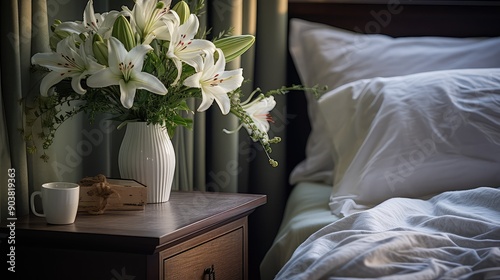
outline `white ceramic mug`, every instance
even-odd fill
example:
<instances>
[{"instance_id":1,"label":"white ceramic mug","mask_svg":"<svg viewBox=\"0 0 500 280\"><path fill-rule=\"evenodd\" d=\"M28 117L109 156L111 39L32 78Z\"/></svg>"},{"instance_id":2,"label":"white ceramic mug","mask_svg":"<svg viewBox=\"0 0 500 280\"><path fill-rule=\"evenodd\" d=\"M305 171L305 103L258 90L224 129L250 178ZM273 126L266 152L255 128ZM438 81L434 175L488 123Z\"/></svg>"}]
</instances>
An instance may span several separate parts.
<instances>
[{"instance_id":1,"label":"white ceramic mug","mask_svg":"<svg viewBox=\"0 0 500 280\"><path fill-rule=\"evenodd\" d=\"M36 191L31 194L31 210L36 216L45 217L48 224L70 224L74 223L78 209L79 197L79 185L75 183L65 182L51 182L43 184L40 191ZM42 202L43 214L37 212L35 208L34 200L37 195L41 195Z\"/></svg>"}]
</instances>

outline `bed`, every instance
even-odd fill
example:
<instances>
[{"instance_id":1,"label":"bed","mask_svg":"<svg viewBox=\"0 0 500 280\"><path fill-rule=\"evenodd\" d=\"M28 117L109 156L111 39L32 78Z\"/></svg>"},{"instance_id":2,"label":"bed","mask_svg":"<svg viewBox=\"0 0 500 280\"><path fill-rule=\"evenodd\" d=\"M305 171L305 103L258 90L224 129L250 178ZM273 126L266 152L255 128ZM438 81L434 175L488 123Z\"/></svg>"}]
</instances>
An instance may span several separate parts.
<instances>
[{"instance_id":1,"label":"bed","mask_svg":"<svg viewBox=\"0 0 500 280\"><path fill-rule=\"evenodd\" d=\"M287 164L290 174L290 191L280 228L260 266L261 279L342 279L378 278L389 279L500 279L500 1L366 1L290 1L288 6L289 18L289 82L309 85L328 85L328 91L318 98L309 93L303 95L291 94L287 96L287 114L294 116L287 128Z\"/></svg>"}]
</instances>

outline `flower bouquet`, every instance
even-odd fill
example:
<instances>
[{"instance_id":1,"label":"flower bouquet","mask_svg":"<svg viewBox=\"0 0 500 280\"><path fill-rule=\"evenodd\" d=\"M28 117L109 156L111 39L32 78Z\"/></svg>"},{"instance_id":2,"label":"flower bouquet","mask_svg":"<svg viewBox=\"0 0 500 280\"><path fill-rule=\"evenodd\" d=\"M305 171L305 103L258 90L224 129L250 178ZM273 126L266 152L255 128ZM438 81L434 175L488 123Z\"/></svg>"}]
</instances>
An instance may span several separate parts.
<instances>
[{"instance_id":1,"label":"flower bouquet","mask_svg":"<svg viewBox=\"0 0 500 280\"><path fill-rule=\"evenodd\" d=\"M192 127L192 119L182 112L193 112L186 101L192 98L202 99L197 111L206 111L215 101L223 114L234 114L253 140L262 144L272 166L278 163L270 157L271 145L280 141L279 137L270 138L268 134L271 118L269 113L276 105L273 95L286 93L291 90L304 90L301 86L284 87L264 93L258 88L242 102L241 86L244 80L242 68L226 71L226 63L240 56L253 45L255 38L251 35L232 35L226 32L207 40L207 31L200 28L199 19L204 3L200 0L190 5L182 0L170 9L170 0L136 0L132 10L124 6L121 11L112 11L100 14L93 11L93 0L89 0L85 9L82 21L63 22L57 21L53 24L50 45L52 52L35 54L32 58L32 64L48 72L41 82L39 96L35 107L31 109L28 127L34 127L35 122L41 122L41 131L25 130L25 137L28 142L28 150L33 153L37 151L35 137L41 138L44 151L42 159L47 160L46 150L52 143L56 132L62 123L79 113L85 112L92 122L97 114L111 114L113 119L119 122L118 128L131 122L145 122L165 128L171 138L177 126Z\"/></svg>"}]
</instances>

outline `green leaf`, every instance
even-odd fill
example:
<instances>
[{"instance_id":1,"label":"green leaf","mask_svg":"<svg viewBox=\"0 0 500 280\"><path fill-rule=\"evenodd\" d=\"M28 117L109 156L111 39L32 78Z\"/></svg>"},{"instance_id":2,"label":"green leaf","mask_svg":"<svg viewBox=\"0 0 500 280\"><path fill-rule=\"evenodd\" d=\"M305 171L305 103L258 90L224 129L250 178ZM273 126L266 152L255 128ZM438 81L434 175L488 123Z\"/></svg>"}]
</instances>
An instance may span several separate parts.
<instances>
[{"instance_id":1,"label":"green leaf","mask_svg":"<svg viewBox=\"0 0 500 280\"><path fill-rule=\"evenodd\" d=\"M182 117L178 115L173 117L172 122L176 124L176 125L180 125L186 127L190 129L192 128L193 120L188 118L186 118Z\"/></svg>"},{"instance_id":2,"label":"green leaf","mask_svg":"<svg viewBox=\"0 0 500 280\"><path fill-rule=\"evenodd\" d=\"M190 112L188 111L192 111L191 110L186 101L187 100L183 100L178 104L177 108L180 110Z\"/></svg>"}]
</instances>

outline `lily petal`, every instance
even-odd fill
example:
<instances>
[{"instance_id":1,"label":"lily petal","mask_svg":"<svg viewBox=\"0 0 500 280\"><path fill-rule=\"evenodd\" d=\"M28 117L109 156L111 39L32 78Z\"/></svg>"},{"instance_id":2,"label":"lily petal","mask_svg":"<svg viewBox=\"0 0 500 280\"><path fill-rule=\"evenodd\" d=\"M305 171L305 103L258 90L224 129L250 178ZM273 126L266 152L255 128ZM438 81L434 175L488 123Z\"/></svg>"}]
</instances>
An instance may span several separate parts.
<instances>
[{"instance_id":1,"label":"lily petal","mask_svg":"<svg viewBox=\"0 0 500 280\"><path fill-rule=\"evenodd\" d=\"M137 87L134 83L134 82L129 81L127 84L124 80L120 80L119 82L121 95L120 98L122 104L125 108L129 109L133 106L133 102L134 100Z\"/></svg>"},{"instance_id":2,"label":"lily petal","mask_svg":"<svg viewBox=\"0 0 500 280\"><path fill-rule=\"evenodd\" d=\"M79 34L84 33L95 33L99 34L105 38L109 38L111 28L114 22L120 13L121 12L115 11L111 11L104 13L100 14L94 12L93 4L93 0L89 0L86 5L83 15L83 21L69 22L64 22L60 24L56 27L56 31L63 31L79 35Z\"/></svg>"},{"instance_id":3,"label":"lily petal","mask_svg":"<svg viewBox=\"0 0 500 280\"><path fill-rule=\"evenodd\" d=\"M137 88L142 89L144 89L157 94L161 95L165 95L168 91L164 84L159 81L156 77L148 73L144 72L137 72L139 73L135 73L133 82L136 84Z\"/></svg>"},{"instance_id":4,"label":"lily petal","mask_svg":"<svg viewBox=\"0 0 500 280\"><path fill-rule=\"evenodd\" d=\"M108 41L108 62L112 71L117 75L121 74L121 71L119 71L118 66L121 62L124 62L126 57L127 51L122 43L117 39L113 37L110 37ZM114 67L111 66L116 66Z\"/></svg>"},{"instance_id":5,"label":"lily petal","mask_svg":"<svg viewBox=\"0 0 500 280\"><path fill-rule=\"evenodd\" d=\"M120 98L122 105L126 108L132 108L135 95L137 89L145 89L153 93L163 95L167 93L167 89L159 79L148 73L142 71L145 54L153 48L148 45L137 45L128 53L123 44L118 39L111 37L108 41L108 59L109 67L96 73L87 79L87 84L91 87L104 87L112 85L120 85Z\"/></svg>"},{"instance_id":6,"label":"lily petal","mask_svg":"<svg viewBox=\"0 0 500 280\"><path fill-rule=\"evenodd\" d=\"M242 69L238 69L229 71L224 71L224 57L221 50L217 49L220 58L214 63L214 59L212 54L207 54L201 71L185 79L184 85L197 88L201 88L202 96L202 102L198 108L198 111L203 111L209 108L215 99L219 106L222 113L225 114L229 113L230 109L230 101L228 93L238 88L241 84L243 82Z\"/></svg>"},{"instance_id":7,"label":"lily petal","mask_svg":"<svg viewBox=\"0 0 500 280\"><path fill-rule=\"evenodd\" d=\"M187 21L183 24L179 26L178 23L174 22L167 23L167 26L171 35L167 56L173 60L177 69L177 76L172 84L176 84L180 78L182 69L182 62L192 66L195 70L197 72L201 71L204 64L204 57L206 53L211 54L215 51L215 46L211 41L200 39L193 39L198 30L199 24L198 19L195 15L191 14ZM205 61L206 64L213 66L213 62L209 60L210 61Z\"/></svg>"},{"instance_id":8,"label":"lily petal","mask_svg":"<svg viewBox=\"0 0 500 280\"><path fill-rule=\"evenodd\" d=\"M56 52L35 54L32 58L32 64L38 64L47 68L52 71L43 79L40 89L42 95L47 95L48 90L55 84L65 78L71 78L73 79L71 84L74 91L80 94L84 94L86 90L82 88L80 82L83 78L104 68L105 67L95 62L94 58L87 54L85 50L85 45L75 33L60 41L57 45ZM78 42L79 47L76 46Z\"/></svg>"},{"instance_id":9,"label":"lily petal","mask_svg":"<svg viewBox=\"0 0 500 280\"><path fill-rule=\"evenodd\" d=\"M212 105L215 98L213 96L207 95L202 95L202 101L199 107L198 107L197 111L201 112L205 111Z\"/></svg>"},{"instance_id":10,"label":"lily petal","mask_svg":"<svg viewBox=\"0 0 500 280\"><path fill-rule=\"evenodd\" d=\"M59 53L38 53L32 56L31 63L34 64L41 65L53 71L62 72L67 70L67 69L64 65L64 61Z\"/></svg>"},{"instance_id":11,"label":"lily petal","mask_svg":"<svg viewBox=\"0 0 500 280\"><path fill-rule=\"evenodd\" d=\"M146 45L142 44L135 47L128 53L127 58L135 65L136 69L141 70L143 66L144 61L144 57L146 53L153 49L150 45Z\"/></svg>"},{"instance_id":12,"label":"lily petal","mask_svg":"<svg viewBox=\"0 0 500 280\"><path fill-rule=\"evenodd\" d=\"M188 46L181 51L176 53L176 55L180 60L193 67L196 71L200 71L200 69L203 64L203 57L202 55L204 51L213 52L215 49L215 45L211 42L207 40L197 39L193 39Z\"/></svg>"},{"instance_id":13,"label":"lily petal","mask_svg":"<svg viewBox=\"0 0 500 280\"><path fill-rule=\"evenodd\" d=\"M71 81L72 88L76 93L81 94L81 95L86 93L86 91L81 85L81 80L87 75L84 73L82 73L78 76L74 76L72 79L72 83Z\"/></svg>"},{"instance_id":14,"label":"lily petal","mask_svg":"<svg viewBox=\"0 0 500 280\"><path fill-rule=\"evenodd\" d=\"M276 102L273 96L267 97L260 97L248 104L243 104L242 106L246 113L250 116L257 128L263 132L268 132L270 128L269 121L273 121L269 113L275 106ZM250 134L252 133L251 128L244 124L245 127Z\"/></svg>"},{"instance_id":15,"label":"lily petal","mask_svg":"<svg viewBox=\"0 0 500 280\"><path fill-rule=\"evenodd\" d=\"M231 107L230 102L229 96L227 95L227 91L221 88L216 87L212 89L211 88L211 93L219 107L223 115L225 115L229 113Z\"/></svg>"},{"instance_id":16,"label":"lily petal","mask_svg":"<svg viewBox=\"0 0 500 280\"><path fill-rule=\"evenodd\" d=\"M200 81L202 77L203 72L198 72L188 77L183 81L183 85L194 88L201 88L201 84Z\"/></svg>"},{"instance_id":17,"label":"lily petal","mask_svg":"<svg viewBox=\"0 0 500 280\"><path fill-rule=\"evenodd\" d=\"M110 68L106 68L94 74L87 78L87 85L90 87L94 88L98 88L105 87L113 85L118 85L122 77L120 75L116 75Z\"/></svg>"},{"instance_id":18,"label":"lily petal","mask_svg":"<svg viewBox=\"0 0 500 280\"><path fill-rule=\"evenodd\" d=\"M240 87L244 79L242 75L242 68L237 69L223 72L219 77L223 81L219 83L219 87L224 89L226 93L234 90Z\"/></svg>"},{"instance_id":19,"label":"lily petal","mask_svg":"<svg viewBox=\"0 0 500 280\"><path fill-rule=\"evenodd\" d=\"M91 30L97 31L98 27L98 25L96 17L94 11L93 4L93 0L89 0L84 11L83 18L83 26Z\"/></svg>"},{"instance_id":20,"label":"lily petal","mask_svg":"<svg viewBox=\"0 0 500 280\"><path fill-rule=\"evenodd\" d=\"M40 86L40 92L42 96L48 96L48 92L51 87L58 83L66 77L61 75L60 73L53 71L49 73L43 78L43 79Z\"/></svg>"},{"instance_id":21,"label":"lily petal","mask_svg":"<svg viewBox=\"0 0 500 280\"><path fill-rule=\"evenodd\" d=\"M82 33L87 32L87 30L81 22L61 22L56 28L57 31L62 31L79 34Z\"/></svg>"},{"instance_id":22,"label":"lily petal","mask_svg":"<svg viewBox=\"0 0 500 280\"><path fill-rule=\"evenodd\" d=\"M130 22L134 30L139 36L142 44L150 44L152 40L158 36L162 39L168 38L168 35L164 34L165 21L169 21L175 18L169 9L171 2L170 0L167 1L163 0L159 1L151 0L136 0L133 9L131 10L125 6L123 8L123 12L130 17ZM158 3L163 2L163 8L158 9Z\"/></svg>"}]
</instances>

